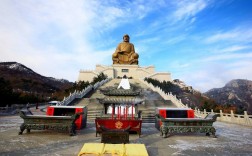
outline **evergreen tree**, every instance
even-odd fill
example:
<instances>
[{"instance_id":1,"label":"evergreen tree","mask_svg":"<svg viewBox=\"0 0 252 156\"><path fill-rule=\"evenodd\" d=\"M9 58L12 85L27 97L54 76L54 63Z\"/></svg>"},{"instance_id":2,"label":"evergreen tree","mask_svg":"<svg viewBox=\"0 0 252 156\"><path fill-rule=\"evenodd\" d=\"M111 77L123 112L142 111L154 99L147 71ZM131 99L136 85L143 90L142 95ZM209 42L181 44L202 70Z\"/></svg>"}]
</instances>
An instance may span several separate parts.
<instances>
[{"instance_id":1,"label":"evergreen tree","mask_svg":"<svg viewBox=\"0 0 252 156\"><path fill-rule=\"evenodd\" d=\"M108 76L103 73L101 73L96 77L94 77L92 82L90 83L94 85L95 83L99 82L108 78Z\"/></svg>"},{"instance_id":2,"label":"evergreen tree","mask_svg":"<svg viewBox=\"0 0 252 156\"><path fill-rule=\"evenodd\" d=\"M1 76L0 81L0 96L1 98L0 107L4 107L9 104L12 104L18 101L19 94L17 93L13 93L13 90L11 86L9 81L7 81L3 78Z\"/></svg>"}]
</instances>

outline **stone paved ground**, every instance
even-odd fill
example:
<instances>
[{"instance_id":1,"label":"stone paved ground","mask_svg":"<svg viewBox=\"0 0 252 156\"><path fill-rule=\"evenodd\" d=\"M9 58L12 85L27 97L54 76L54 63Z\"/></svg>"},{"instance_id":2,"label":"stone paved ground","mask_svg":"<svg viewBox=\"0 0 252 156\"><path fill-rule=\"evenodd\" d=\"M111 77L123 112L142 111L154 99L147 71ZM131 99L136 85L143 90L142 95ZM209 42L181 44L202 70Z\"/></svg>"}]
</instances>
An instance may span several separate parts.
<instances>
[{"instance_id":1,"label":"stone paved ground","mask_svg":"<svg viewBox=\"0 0 252 156\"><path fill-rule=\"evenodd\" d=\"M150 156L187 155L197 156L208 155L215 155L219 156L228 155L226 156L235 155L252 155L252 128L236 125L218 122L213 123L217 131L218 138L207 137L203 134L183 134L173 135L168 138L163 138L159 136L159 131L155 129L154 124L143 124L142 135L140 138L135 134L130 134L130 143L144 143ZM77 156L84 143L99 143L101 138L99 137L95 137L95 127L94 123L88 123L86 128L77 132L76 136L71 137L66 133L62 133L50 131L36 131L32 130L30 134L26 134L26 130L22 135L18 135L19 127L23 121L19 116L0 116L0 156L39 156L37 155L45 156ZM40 114L40 110L33 110L34 114Z\"/></svg>"}]
</instances>

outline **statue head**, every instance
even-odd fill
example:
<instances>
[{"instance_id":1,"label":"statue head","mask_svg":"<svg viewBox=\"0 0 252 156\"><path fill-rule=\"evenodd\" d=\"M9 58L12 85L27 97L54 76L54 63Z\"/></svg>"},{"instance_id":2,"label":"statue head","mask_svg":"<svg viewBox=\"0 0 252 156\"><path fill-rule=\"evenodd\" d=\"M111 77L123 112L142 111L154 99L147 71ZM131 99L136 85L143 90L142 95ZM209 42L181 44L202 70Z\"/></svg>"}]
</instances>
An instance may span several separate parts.
<instances>
[{"instance_id":1,"label":"statue head","mask_svg":"<svg viewBox=\"0 0 252 156\"><path fill-rule=\"evenodd\" d=\"M123 41L125 42L129 42L130 38L128 34L125 34L123 37Z\"/></svg>"}]
</instances>

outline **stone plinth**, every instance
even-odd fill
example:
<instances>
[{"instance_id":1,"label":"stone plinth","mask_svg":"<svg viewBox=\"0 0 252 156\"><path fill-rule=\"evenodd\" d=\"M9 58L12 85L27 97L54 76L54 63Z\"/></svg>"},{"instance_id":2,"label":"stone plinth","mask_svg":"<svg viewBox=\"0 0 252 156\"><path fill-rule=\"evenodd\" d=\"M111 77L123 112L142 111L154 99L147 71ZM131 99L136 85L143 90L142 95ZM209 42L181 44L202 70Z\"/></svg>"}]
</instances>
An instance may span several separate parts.
<instances>
[{"instance_id":1,"label":"stone plinth","mask_svg":"<svg viewBox=\"0 0 252 156\"><path fill-rule=\"evenodd\" d=\"M115 64L111 66L100 65L96 65L96 69L92 71L89 71L81 70L79 73L78 81L87 81L91 82L95 76L96 77L100 73L102 72L108 76L109 78L113 78L122 77L125 75L129 78L137 79L146 78L144 77L156 79L162 82L163 81L172 81L171 76L171 74L167 72L155 72L155 67L153 66L141 67L138 65L123 65Z\"/></svg>"}]
</instances>

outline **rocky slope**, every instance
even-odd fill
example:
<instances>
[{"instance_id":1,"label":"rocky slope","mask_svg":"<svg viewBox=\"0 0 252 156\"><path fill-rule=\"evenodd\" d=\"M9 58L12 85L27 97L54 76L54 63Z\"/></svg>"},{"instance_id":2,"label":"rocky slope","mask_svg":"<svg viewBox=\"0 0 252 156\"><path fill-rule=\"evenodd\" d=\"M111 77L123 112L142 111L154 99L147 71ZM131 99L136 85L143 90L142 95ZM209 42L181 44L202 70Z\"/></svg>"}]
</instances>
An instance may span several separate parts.
<instances>
[{"instance_id":1,"label":"rocky slope","mask_svg":"<svg viewBox=\"0 0 252 156\"><path fill-rule=\"evenodd\" d=\"M31 69L19 63L15 62L0 62L0 77L10 82L11 87L16 91L34 92L37 93L52 93L56 91L63 90L70 87L73 83L63 79L57 79L50 77L46 77L39 74L35 72Z\"/></svg>"},{"instance_id":2,"label":"rocky slope","mask_svg":"<svg viewBox=\"0 0 252 156\"><path fill-rule=\"evenodd\" d=\"M233 105L242 110L247 110L249 114L252 114L252 81L243 79L234 79L236 80L232 80L226 84L223 88L215 88L210 90L205 93L204 94L210 98L214 99L218 103L224 105Z\"/></svg>"}]
</instances>

